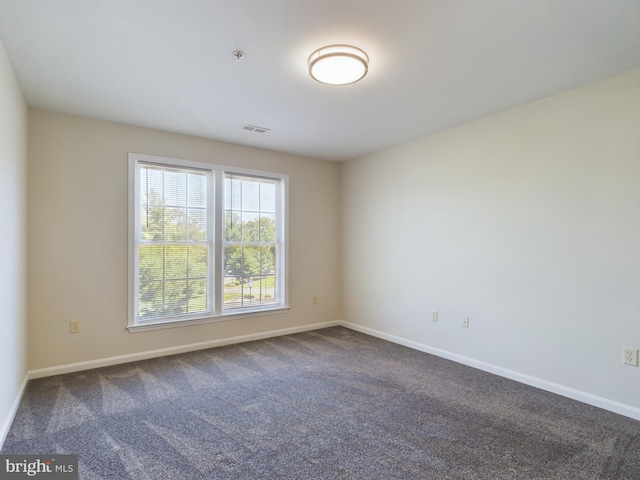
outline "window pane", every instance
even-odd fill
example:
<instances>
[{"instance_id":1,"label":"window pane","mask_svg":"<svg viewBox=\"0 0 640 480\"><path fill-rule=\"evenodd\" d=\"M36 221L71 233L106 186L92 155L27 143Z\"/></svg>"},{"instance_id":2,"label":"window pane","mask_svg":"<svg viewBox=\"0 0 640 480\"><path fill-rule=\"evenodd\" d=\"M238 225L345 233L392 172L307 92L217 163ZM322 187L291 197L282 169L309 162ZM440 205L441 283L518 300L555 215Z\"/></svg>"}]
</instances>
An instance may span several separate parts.
<instances>
[{"instance_id":1,"label":"window pane","mask_svg":"<svg viewBox=\"0 0 640 480\"><path fill-rule=\"evenodd\" d=\"M241 218L240 214L229 211L225 212L225 239L228 241L239 242L242 238L242 231Z\"/></svg>"},{"instance_id":2,"label":"window pane","mask_svg":"<svg viewBox=\"0 0 640 480\"><path fill-rule=\"evenodd\" d=\"M225 209L230 210L234 210L239 211L242 209L241 194L241 179L230 176L226 176L224 181L225 189Z\"/></svg>"},{"instance_id":3,"label":"window pane","mask_svg":"<svg viewBox=\"0 0 640 480\"><path fill-rule=\"evenodd\" d=\"M255 212L242 212L242 242L259 242L259 214Z\"/></svg>"},{"instance_id":4,"label":"window pane","mask_svg":"<svg viewBox=\"0 0 640 480\"><path fill-rule=\"evenodd\" d=\"M243 211L249 211L258 212L260 209L260 197L259 193L260 183L252 179L244 179L241 181L242 199L242 207L241 207Z\"/></svg>"},{"instance_id":5,"label":"window pane","mask_svg":"<svg viewBox=\"0 0 640 480\"><path fill-rule=\"evenodd\" d=\"M141 281L139 285L139 291L138 314L141 319L153 318L162 316L164 311L164 301L163 282L160 281L146 282Z\"/></svg>"},{"instance_id":6,"label":"window pane","mask_svg":"<svg viewBox=\"0 0 640 480\"><path fill-rule=\"evenodd\" d=\"M198 246L190 245L188 248L188 277L192 279L197 278L206 278L208 274L208 250L207 246Z\"/></svg>"},{"instance_id":7,"label":"window pane","mask_svg":"<svg viewBox=\"0 0 640 480\"><path fill-rule=\"evenodd\" d=\"M141 205L140 212L140 225L141 239L147 241L162 241L163 237L163 228L162 224L163 214L163 209L160 207L149 205Z\"/></svg>"},{"instance_id":8,"label":"window pane","mask_svg":"<svg viewBox=\"0 0 640 480\"><path fill-rule=\"evenodd\" d=\"M275 275L270 275L261 277L260 282L260 299L262 304L275 303L277 299L275 284Z\"/></svg>"},{"instance_id":9,"label":"window pane","mask_svg":"<svg viewBox=\"0 0 640 480\"><path fill-rule=\"evenodd\" d=\"M262 182L260 188L260 212L275 213L276 209L275 200L275 184L272 182Z\"/></svg>"},{"instance_id":10,"label":"window pane","mask_svg":"<svg viewBox=\"0 0 640 480\"><path fill-rule=\"evenodd\" d=\"M165 245L165 259L164 257L165 268L164 275L165 279L183 279L187 277L187 245Z\"/></svg>"},{"instance_id":11,"label":"window pane","mask_svg":"<svg viewBox=\"0 0 640 480\"><path fill-rule=\"evenodd\" d=\"M224 279L224 308L229 308L235 306L241 306L241 290L240 281L235 277L226 275Z\"/></svg>"},{"instance_id":12,"label":"window pane","mask_svg":"<svg viewBox=\"0 0 640 480\"><path fill-rule=\"evenodd\" d=\"M140 184L140 204L158 205L162 205L163 191L163 174L162 170L152 167L141 167Z\"/></svg>"},{"instance_id":13,"label":"window pane","mask_svg":"<svg viewBox=\"0 0 640 480\"><path fill-rule=\"evenodd\" d=\"M141 239L145 240L162 241L162 232L163 211L162 207L163 189L163 175L162 171L154 168L142 168L140 176L140 190L139 194L140 202L140 225Z\"/></svg>"},{"instance_id":14,"label":"window pane","mask_svg":"<svg viewBox=\"0 0 640 480\"><path fill-rule=\"evenodd\" d=\"M186 207L187 191L187 177L186 173L172 170L165 170L164 175L164 205Z\"/></svg>"},{"instance_id":15,"label":"window pane","mask_svg":"<svg viewBox=\"0 0 640 480\"><path fill-rule=\"evenodd\" d=\"M161 280L163 279L164 251L164 247L161 245L140 245L139 250L139 281Z\"/></svg>"},{"instance_id":16,"label":"window pane","mask_svg":"<svg viewBox=\"0 0 640 480\"><path fill-rule=\"evenodd\" d=\"M230 247L225 247L225 257L224 261L225 269L225 276L233 277L238 278L242 276L243 265L242 248L241 246L234 246Z\"/></svg>"},{"instance_id":17,"label":"window pane","mask_svg":"<svg viewBox=\"0 0 640 480\"><path fill-rule=\"evenodd\" d=\"M195 209L191 208L187 210L188 218L188 241L206 241L207 230L206 213L206 209Z\"/></svg>"},{"instance_id":18,"label":"window pane","mask_svg":"<svg viewBox=\"0 0 640 480\"><path fill-rule=\"evenodd\" d=\"M261 270L261 258L260 251L259 247L254 246L250 246L244 245L242 252L242 276L248 278L259 275Z\"/></svg>"},{"instance_id":19,"label":"window pane","mask_svg":"<svg viewBox=\"0 0 640 480\"><path fill-rule=\"evenodd\" d=\"M172 242L187 241L187 218L186 209L166 207L164 209L164 240L168 242Z\"/></svg>"},{"instance_id":20,"label":"window pane","mask_svg":"<svg viewBox=\"0 0 640 480\"><path fill-rule=\"evenodd\" d=\"M191 207L196 207L205 208L207 204L207 177L203 174L188 174L188 205Z\"/></svg>"},{"instance_id":21,"label":"window pane","mask_svg":"<svg viewBox=\"0 0 640 480\"><path fill-rule=\"evenodd\" d=\"M165 291L164 314L166 316L175 316L187 313L187 301L188 297L187 280L173 280L171 281L165 281Z\"/></svg>"},{"instance_id":22,"label":"window pane","mask_svg":"<svg viewBox=\"0 0 640 480\"><path fill-rule=\"evenodd\" d=\"M261 274L265 274L276 275L276 250L275 246L260 246L261 262Z\"/></svg>"},{"instance_id":23,"label":"window pane","mask_svg":"<svg viewBox=\"0 0 640 480\"><path fill-rule=\"evenodd\" d=\"M260 225L259 242L276 242L275 218L275 214L262 214L259 220Z\"/></svg>"},{"instance_id":24,"label":"window pane","mask_svg":"<svg viewBox=\"0 0 640 480\"><path fill-rule=\"evenodd\" d=\"M197 313L206 311L208 307L207 288L207 281L206 280L197 280L189 281L188 286L189 293L188 308L188 313Z\"/></svg>"}]
</instances>

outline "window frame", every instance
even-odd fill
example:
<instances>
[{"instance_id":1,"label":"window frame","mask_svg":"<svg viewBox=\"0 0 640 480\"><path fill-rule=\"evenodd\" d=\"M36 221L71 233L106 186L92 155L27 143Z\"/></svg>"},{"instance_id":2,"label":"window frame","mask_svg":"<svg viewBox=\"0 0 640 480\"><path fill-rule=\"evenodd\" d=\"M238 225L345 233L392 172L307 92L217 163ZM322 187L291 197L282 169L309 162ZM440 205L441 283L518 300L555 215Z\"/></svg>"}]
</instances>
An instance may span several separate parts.
<instances>
[{"instance_id":1,"label":"window frame","mask_svg":"<svg viewBox=\"0 0 640 480\"><path fill-rule=\"evenodd\" d=\"M128 164L129 197L128 202L128 313L127 330L134 332L170 328L242 318L283 313L289 310L288 299L288 175L278 173L143 154L129 153ZM208 172L210 180L207 192L207 231L211 245L211 256L208 268L211 307L210 311L204 313L186 314L179 317L168 317L145 320L138 319L139 269L140 220L140 203L139 198L140 164L153 164L163 167L183 169L192 169ZM276 258L276 279L281 297L279 303L229 309L224 310L224 231L225 227L224 182L225 175L233 175L272 180L276 181L276 240L280 254Z\"/></svg>"}]
</instances>

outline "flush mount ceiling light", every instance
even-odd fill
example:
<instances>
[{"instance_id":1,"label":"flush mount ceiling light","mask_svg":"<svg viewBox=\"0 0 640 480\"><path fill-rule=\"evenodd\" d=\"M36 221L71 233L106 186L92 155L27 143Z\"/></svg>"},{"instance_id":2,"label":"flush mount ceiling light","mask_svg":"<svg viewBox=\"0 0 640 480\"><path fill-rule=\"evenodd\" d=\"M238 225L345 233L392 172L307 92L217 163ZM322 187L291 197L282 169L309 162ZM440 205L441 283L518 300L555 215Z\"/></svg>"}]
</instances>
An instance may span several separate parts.
<instances>
[{"instance_id":1,"label":"flush mount ceiling light","mask_svg":"<svg viewBox=\"0 0 640 480\"><path fill-rule=\"evenodd\" d=\"M355 47L347 45L331 45L319 49L313 52L308 60L309 70L310 76L319 82L330 85L346 85L354 83L360 80L367 74L369 58L365 52Z\"/></svg>"}]
</instances>

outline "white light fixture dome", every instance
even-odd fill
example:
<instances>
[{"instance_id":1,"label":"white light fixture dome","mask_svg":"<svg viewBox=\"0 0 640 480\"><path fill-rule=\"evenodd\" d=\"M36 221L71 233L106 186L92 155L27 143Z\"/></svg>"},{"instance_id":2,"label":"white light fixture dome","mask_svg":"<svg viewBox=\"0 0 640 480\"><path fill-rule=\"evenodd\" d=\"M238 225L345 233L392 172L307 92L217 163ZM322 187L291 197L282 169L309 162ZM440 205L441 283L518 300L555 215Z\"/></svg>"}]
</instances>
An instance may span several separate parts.
<instances>
[{"instance_id":1,"label":"white light fixture dome","mask_svg":"<svg viewBox=\"0 0 640 480\"><path fill-rule=\"evenodd\" d=\"M309 71L310 76L319 82L330 85L346 85L354 83L360 80L367 74L369 58L365 52L355 47L347 45L330 45L319 49L313 52L308 59Z\"/></svg>"}]
</instances>

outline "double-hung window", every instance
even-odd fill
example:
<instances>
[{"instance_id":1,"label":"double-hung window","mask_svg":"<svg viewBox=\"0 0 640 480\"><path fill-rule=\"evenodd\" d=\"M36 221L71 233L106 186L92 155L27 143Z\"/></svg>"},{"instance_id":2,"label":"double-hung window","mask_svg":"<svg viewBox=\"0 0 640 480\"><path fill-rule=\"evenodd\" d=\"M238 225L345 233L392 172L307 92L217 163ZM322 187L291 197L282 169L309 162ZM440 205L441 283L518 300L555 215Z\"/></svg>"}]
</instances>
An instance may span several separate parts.
<instances>
[{"instance_id":1,"label":"double-hung window","mask_svg":"<svg viewBox=\"0 0 640 480\"><path fill-rule=\"evenodd\" d=\"M129 299L129 318L128 327L131 331L227 319L234 315L278 311L287 308L286 249L286 175L191 162L139 154L130 154Z\"/></svg>"}]
</instances>

